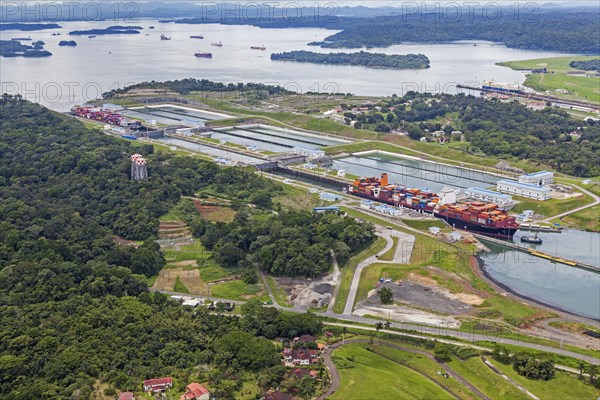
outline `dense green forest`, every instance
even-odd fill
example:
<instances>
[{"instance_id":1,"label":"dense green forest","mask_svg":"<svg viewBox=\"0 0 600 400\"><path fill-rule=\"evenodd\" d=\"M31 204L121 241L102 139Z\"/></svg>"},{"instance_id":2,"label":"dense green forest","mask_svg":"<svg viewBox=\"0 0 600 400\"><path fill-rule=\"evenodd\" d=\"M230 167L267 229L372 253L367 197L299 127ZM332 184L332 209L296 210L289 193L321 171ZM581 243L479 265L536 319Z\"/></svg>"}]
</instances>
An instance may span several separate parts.
<instances>
[{"instance_id":1,"label":"dense green forest","mask_svg":"<svg viewBox=\"0 0 600 400\"><path fill-rule=\"evenodd\" d=\"M329 272L332 266L331 250L334 251L338 262L342 265L353 255L372 242L375 238L373 226L333 213L323 214L284 210L266 215L247 208L239 209L233 222L226 224L221 222L211 223L200 218L191 202L184 202L178 206L180 214L192 229L193 234L201 239L203 245L212 252L216 261L223 267L254 273L254 265L273 275L314 277ZM270 197L262 198L253 198L255 202L265 207L271 207Z\"/></svg>"},{"instance_id":2,"label":"dense green forest","mask_svg":"<svg viewBox=\"0 0 600 400\"><path fill-rule=\"evenodd\" d=\"M331 14L330 10L323 10L324 15L307 15L290 18L273 18L269 15L246 18L221 18L209 16L185 18L176 21L176 23L198 24L215 23L238 25L253 25L265 28L312 27L332 29L342 31L325 38L324 41L309 43L323 47L334 48L386 47L396 44L407 43L444 43L462 40L482 40L502 43L512 48L594 54L600 53L600 32L597 28L598 24L598 8L552 8L529 3L502 7L498 4L472 5L452 5L448 7L433 4L430 9L423 10L415 3L398 10L398 15L370 17L354 17Z\"/></svg>"},{"instance_id":3,"label":"dense green forest","mask_svg":"<svg viewBox=\"0 0 600 400\"><path fill-rule=\"evenodd\" d=\"M313 315L287 315L251 302L242 308L242 317L214 315L203 309L192 311L176 304L160 293L147 293L146 278L162 267L164 260L158 246L152 239L156 231L157 217L171 208L181 196L203 188L220 190L233 199L251 194L240 189L250 186L269 193L276 189L271 182L243 169L223 168L188 157L175 158L152 153L151 146L133 148L130 142L116 140L87 129L80 122L15 97L4 95L0 100L0 321L0 399L88 399L97 382L108 383L105 394L123 390L140 391L141 380L165 375L174 376L178 390L191 380L209 383L218 398L232 398L245 381L255 385L259 376L262 391L276 384L282 376L276 348L271 340L274 336L293 337L303 333L318 334L322 325ZM135 181L129 178L129 155L139 151L146 154L149 162L149 180ZM119 246L114 242L115 234L132 239L146 239L140 248Z\"/></svg>"},{"instance_id":4,"label":"dense green forest","mask_svg":"<svg viewBox=\"0 0 600 400\"><path fill-rule=\"evenodd\" d=\"M540 111L531 110L516 102L491 101L481 98L462 94L456 95L419 93L409 92L405 97L393 97L380 103L381 110L375 109L375 104L367 105L372 109L365 113L353 113L346 104L347 111L343 114L350 120L357 120L360 127L373 129L382 132L388 132L393 129L401 129L407 131L410 138L416 140L436 130L443 130L448 140L461 141L461 134L453 138L452 131L459 130L463 133L462 139L470 144L466 151L501 158L527 159L531 161L548 165L563 173L578 176L596 176L600 174L600 125L592 121L584 122L573 118L564 110L548 107ZM571 133L579 135L579 139L574 139Z\"/></svg>"},{"instance_id":5,"label":"dense green forest","mask_svg":"<svg viewBox=\"0 0 600 400\"><path fill-rule=\"evenodd\" d=\"M320 64L353 65L357 65L375 68L414 69L425 69L430 67L430 61L424 54L389 55L382 53L371 53L362 51L353 53L319 53L302 50L271 54L271 60L306 62Z\"/></svg>"},{"instance_id":6,"label":"dense green forest","mask_svg":"<svg viewBox=\"0 0 600 400\"><path fill-rule=\"evenodd\" d=\"M600 59L591 59L593 60L581 61L572 61L569 65L574 68L586 71L600 71Z\"/></svg>"}]
</instances>

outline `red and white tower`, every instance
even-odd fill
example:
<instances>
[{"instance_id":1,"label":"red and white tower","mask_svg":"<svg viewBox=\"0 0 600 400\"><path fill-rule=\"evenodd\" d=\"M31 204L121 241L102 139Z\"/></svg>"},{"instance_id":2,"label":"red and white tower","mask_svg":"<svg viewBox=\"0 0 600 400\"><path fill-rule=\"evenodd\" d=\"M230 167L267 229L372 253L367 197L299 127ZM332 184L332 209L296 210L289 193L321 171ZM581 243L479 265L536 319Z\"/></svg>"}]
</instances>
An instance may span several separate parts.
<instances>
[{"instance_id":1,"label":"red and white tower","mask_svg":"<svg viewBox=\"0 0 600 400\"><path fill-rule=\"evenodd\" d=\"M139 154L135 154L131 156L131 179L138 180L147 179L148 177L146 162L145 158Z\"/></svg>"}]
</instances>

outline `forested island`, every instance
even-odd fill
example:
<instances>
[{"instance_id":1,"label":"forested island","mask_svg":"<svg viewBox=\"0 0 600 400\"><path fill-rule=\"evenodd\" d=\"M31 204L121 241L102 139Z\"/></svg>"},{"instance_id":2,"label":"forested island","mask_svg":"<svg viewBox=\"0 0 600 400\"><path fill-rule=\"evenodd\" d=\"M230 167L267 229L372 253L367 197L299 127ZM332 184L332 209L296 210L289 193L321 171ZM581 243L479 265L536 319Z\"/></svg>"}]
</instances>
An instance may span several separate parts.
<instances>
[{"instance_id":1,"label":"forested island","mask_svg":"<svg viewBox=\"0 0 600 400\"><path fill-rule=\"evenodd\" d=\"M54 29L63 28L59 24L53 23L0 23L0 31L14 30L25 31L32 31L50 29Z\"/></svg>"},{"instance_id":2,"label":"forested island","mask_svg":"<svg viewBox=\"0 0 600 400\"><path fill-rule=\"evenodd\" d=\"M43 49L44 42L40 41L35 42L30 45L25 45L20 42L16 40L0 40L0 57L26 57L31 58L52 56L52 53L48 51Z\"/></svg>"},{"instance_id":3,"label":"forested island","mask_svg":"<svg viewBox=\"0 0 600 400\"><path fill-rule=\"evenodd\" d=\"M77 45L76 41L71 41L63 40L58 43L59 46L77 46Z\"/></svg>"},{"instance_id":4,"label":"forested island","mask_svg":"<svg viewBox=\"0 0 600 400\"><path fill-rule=\"evenodd\" d=\"M586 71L600 71L600 58L598 59L594 59L586 61L572 61L569 65L573 68Z\"/></svg>"},{"instance_id":5,"label":"forested island","mask_svg":"<svg viewBox=\"0 0 600 400\"><path fill-rule=\"evenodd\" d=\"M105 28L101 29L79 30L69 32L69 35L101 35L124 34L139 34L143 27L139 26L112 26Z\"/></svg>"},{"instance_id":6,"label":"forested island","mask_svg":"<svg viewBox=\"0 0 600 400\"><path fill-rule=\"evenodd\" d=\"M445 7L439 8L425 14L419 11L402 13L399 9L398 15L393 15L370 17L355 17L336 15L318 18L311 15L286 18L259 17L250 19L242 17L224 19L216 17L184 18L174 23L198 24L215 23L238 25L251 25L268 28L312 27L339 30L340 32L310 44L328 48L386 47L404 43L448 43L464 40L476 40L502 43L511 48L593 54L600 54L600 32L597 28L598 22L597 8L559 8L540 6L534 9L530 8L526 11L521 7L520 11L511 6L503 7L497 5L491 17L489 8L475 5L471 11L463 8L462 13L447 15Z\"/></svg>"},{"instance_id":7,"label":"forested island","mask_svg":"<svg viewBox=\"0 0 600 400\"><path fill-rule=\"evenodd\" d=\"M373 68L414 69L425 69L430 67L430 61L424 54L389 55L382 53L371 53L363 51L352 53L319 53L302 50L271 54L271 60L306 62L320 64L351 65L358 65Z\"/></svg>"}]
</instances>

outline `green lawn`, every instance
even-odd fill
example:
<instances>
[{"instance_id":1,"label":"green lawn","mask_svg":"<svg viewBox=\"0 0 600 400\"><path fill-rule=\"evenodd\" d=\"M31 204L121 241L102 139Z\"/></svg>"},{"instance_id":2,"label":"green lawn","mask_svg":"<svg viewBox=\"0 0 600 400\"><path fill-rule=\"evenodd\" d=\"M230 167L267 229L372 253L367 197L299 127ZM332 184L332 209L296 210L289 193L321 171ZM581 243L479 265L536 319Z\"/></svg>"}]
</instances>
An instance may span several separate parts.
<instances>
[{"instance_id":1,"label":"green lawn","mask_svg":"<svg viewBox=\"0 0 600 400\"><path fill-rule=\"evenodd\" d=\"M425 356L404 351L386 346L370 346L374 353L390 358L397 362L411 367L428 376L441 384L446 386L463 399L477 399L479 398L465 386L453 379L446 378L436 373L442 370L436 362Z\"/></svg>"},{"instance_id":2,"label":"green lawn","mask_svg":"<svg viewBox=\"0 0 600 400\"><path fill-rule=\"evenodd\" d=\"M429 380L416 372L371 352L367 350L363 344L350 344L335 350L333 354L336 364L347 364L354 365L354 368L340 368L341 385L331 399L349 400L380 399L414 400L419 399L455 399L451 395Z\"/></svg>"},{"instance_id":3,"label":"green lawn","mask_svg":"<svg viewBox=\"0 0 600 400\"><path fill-rule=\"evenodd\" d=\"M376 241L369 247L351 258L342 269L342 274L339 292L338 293L332 310L336 313L342 313L344 309L349 292L353 275L357 265L363 260L377 253L385 248L386 244L386 240L382 238L378 237Z\"/></svg>"},{"instance_id":4,"label":"green lawn","mask_svg":"<svg viewBox=\"0 0 600 400\"><path fill-rule=\"evenodd\" d=\"M555 199L551 199L543 201L524 198L513 195L513 199L520 201L511 211L515 213L519 213L525 210L532 210L537 214L542 215L545 217L551 217L577 207L592 203L593 199L590 196L584 195L564 200Z\"/></svg>"},{"instance_id":5,"label":"green lawn","mask_svg":"<svg viewBox=\"0 0 600 400\"><path fill-rule=\"evenodd\" d=\"M176 281L173 290L174 292L181 293L190 294L190 292L187 287L182 283L178 275L178 278L177 276Z\"/></svg>"},{"instance_id":6,"label":"green lawn","mask_svg":"<svg viewBox=\"0 0 600 400\"><path fill-rule=\"evenodd\" d=\"M210 282L217 281L224 278L231 276L233 272L224 268L219 265L212 259L206 259L199 267L199 273L202 280L206 282Z\"/></svg>"},{"instance_id":7,"label":"green lawn","mask_svg":"<svg viewBox=\"0 0 600 400\"><path fill-rule=\"evenodd\" d=\"M284 307L292 307L293 303L291 302L283 289L277 282L274 278L270 276L266 276L266 280L273 295L278 304Z\"/></svg>"},{"instance_id":8,"label":"green lawn","mask_svg":"<svg viewBox=\"0 0 600 400\"><path fill-rule=\"evenodd\" d=\"M166 249L163 251L166 259L172 259L176 262L192 260L198 260L199 264L203 261L208 259L210 255L210 251L206 250L199 239L195 239L193 244L182 246L179 250L175 249Z\"/></svg>"},{"instance_id":9,"label":"green lawn","mask_svg":"<svg viewBox=\"0 0 600 400\"><path fill-rule=\"evenodd\" d=\"M509 365L505 365L499 362L492 360L492 362L495 366L509 377L522 386L526 388L535 395L543 399L596 399L600 397L600 390L596 389L590 385L579 380L577 376L569 373L557 370L555 375L552 379L548 381L529 379L520 375Z\"/></svg>"},{"instance_id":10,"label":"green lawn","mask_svg":"<svg viewBox=\"0 0 600 400\"><path fill-rule=\"evenodd\" d=\"M268 300L268 295L265 295L263 291L263 286L259 284L248 284L240 280L231 281L217 284L210 286L211 295L215 297L234 300L241 300L239 301L247 300L258 295L261 300L264 301Z\"/></svg>"},{"instance_id":11,"label":"green lawn","mask_svg":"<svg viewBox=\"0 0 600 400\"><path fill-rule=\"evenodd\" d=\"M393 246L385 253L379 257L379 260L386 261L392 261L394 257L397 247L399 238L397 236L393 236L392 238L393 242Z\"/></svg>"},{"instance_id":12,"label":"green lawn","mask_svg":"<svg viewBox=\"0 0 600 400\"><path fill-rule=\"evenodd\" d=\"M557 97L561 97L571 99L585 100L596 103L600 102L600 77L581 77L565 75L569 71L578 71L569 66L569 62L577 60L589 60L597 58L599 56L581 56L579 57L561 57L514 61L498 63L498 65L504 66L518 70L529 70L535 68L546 67L550 73L544 74L530 74L526 75L525 85L539 91L562 89L566 89L573 93L569 94L563 94L556 92L552 93Z\"/></svg>"},{"instance_id":13,"label":"green lawn","mask_svg":"<svg viewBox=\"0 0 600 400\"><path fill-rule=\"evenodd\" d=\"M306 188L289 185L282 185L281 193L273 197L273 203L280 204L283 208L292 209L298 209L308 211L312 211L313 208L318 206L323 203L318 194L310 194Z\"/></svg>"},{"instance_id":14,"label":"green lawn","mask_svg":"<svg viewBox=\"0 0 600 400\"><path fill-rule=\"evenodd\" d=\"M600 231L600 208L599 204L594 206L552 221L554 223L559 223L563 225L575 228L580 229L597 232Z\"/></svg>"},{"instance_id":15,"label":"green lawn","mask_svg":"<svg viewBox=\"0 0 600 400\"><path fill-rule=\"evenodd\" d=\"M499 375L495 373L484 364L480 358L471 358L465 361L453 360L448 365L455 370L460 375L486 395L492 399L497 400L531 400L526 394L505 380Z\"/></svg>"},{"instance_id":16,"label":"green lawn","mask_svg":"<svg viewBox=\"0 0 600 400\"><path fill-rule=\"evenodd\" d=\"M428 229L432 227L437 227L441 229L447 228L449 226L440 220L410 220L406 219L401 221L408 226L415 229L419 229L428 232Z\"/></svg>"}]
</instances>

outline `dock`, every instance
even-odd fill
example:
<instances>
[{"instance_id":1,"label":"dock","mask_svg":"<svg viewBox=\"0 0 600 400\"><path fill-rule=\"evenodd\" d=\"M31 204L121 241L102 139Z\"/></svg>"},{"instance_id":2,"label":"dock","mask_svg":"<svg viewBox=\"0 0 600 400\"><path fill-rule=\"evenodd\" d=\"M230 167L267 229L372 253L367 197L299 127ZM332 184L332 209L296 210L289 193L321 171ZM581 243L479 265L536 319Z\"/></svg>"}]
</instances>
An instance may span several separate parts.
<instances>
[{"instance_id":1,"label":"dock","mask_svg":"<svg viewBox=\"0 0 600 400\"><path fill-rule=\"evenodd\" d=\"M545 259L573 267L584 269L596 273L600 273L600 266L589 264L582 262L554 256L528 247L521 246L515 243L490 237L483 235L471 232L476 238L482 240L502 245L520 251L527 253L533 256Z\"/></svg>"},{"instance_id":2,"label":"dock","mask_svg":"<svg viewBox=\"0 0 600 400\"><path fill-rule=\"evenodd\" d=\"M560 232L562 231L562 227L554 227L544 226L532 224L521 224L520 227L521 230L523 230L541 232Z\"/></svg>"}]
</instances>

